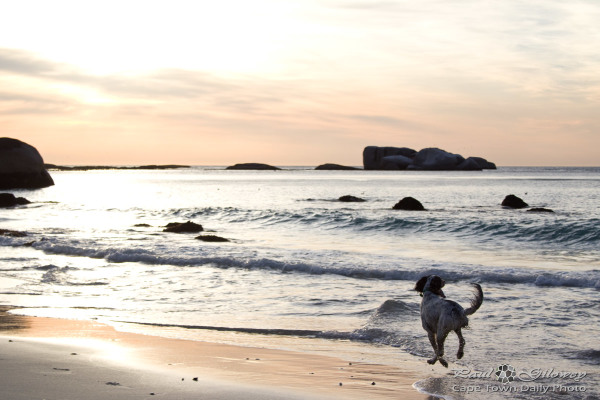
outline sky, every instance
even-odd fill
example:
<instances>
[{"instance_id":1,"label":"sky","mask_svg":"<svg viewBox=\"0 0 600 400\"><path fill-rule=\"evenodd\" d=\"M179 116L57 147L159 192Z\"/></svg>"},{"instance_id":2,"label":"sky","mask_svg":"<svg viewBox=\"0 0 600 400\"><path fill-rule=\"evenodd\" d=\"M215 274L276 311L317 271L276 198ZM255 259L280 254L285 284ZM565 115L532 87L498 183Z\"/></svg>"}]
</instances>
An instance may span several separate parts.
<instances>
[{"instance_id":1,"label":"sky","mask_svg":"<svg viewBox=\"0 0 600 400\"><path fill-rule=\"evenodd\" d=\"M157 164L226 165L241 162L262 162L281 166L332 163L362 166L362 150L369 145L421 148L436 147L466 156L481 156L501 166L600 166L600 1L596 0L253 0L146 0L90 1L66 0L0 0L0 136L18 138L36 147L47 162L58 164Z\"/></svg>"}]
</instances>

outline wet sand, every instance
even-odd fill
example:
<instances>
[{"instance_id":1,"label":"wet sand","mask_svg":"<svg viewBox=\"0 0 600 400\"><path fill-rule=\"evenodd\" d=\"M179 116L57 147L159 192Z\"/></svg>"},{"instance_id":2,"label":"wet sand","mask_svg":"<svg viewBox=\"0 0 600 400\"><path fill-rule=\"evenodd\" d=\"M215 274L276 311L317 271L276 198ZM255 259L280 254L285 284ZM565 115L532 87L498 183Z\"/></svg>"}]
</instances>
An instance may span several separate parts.
<instances>
[{"instance_id":1,"label":"wet sand","mask_svg":"<svg viewBox=\"0 0 600 400\"><path fill-rule=\"evenodd\" d=\"M427 399L425 395L418 393L411 385L420 378L414 371L396 367L354 362L331 357L288 351L235 346L119 332L109 326L94 322L17 316L5 313L8 307L0 307L0 386L3 398L18 399L104 399L108 398L131 399L329 399Z\"/></svg>"}]
</instances>

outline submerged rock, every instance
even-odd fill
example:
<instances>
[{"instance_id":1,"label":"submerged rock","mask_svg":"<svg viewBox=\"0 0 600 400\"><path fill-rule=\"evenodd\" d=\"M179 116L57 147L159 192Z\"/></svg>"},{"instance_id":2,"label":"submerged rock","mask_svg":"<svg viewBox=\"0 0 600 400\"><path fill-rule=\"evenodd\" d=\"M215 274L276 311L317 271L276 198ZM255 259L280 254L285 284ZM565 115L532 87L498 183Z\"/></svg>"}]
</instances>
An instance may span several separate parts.
<instances>
[{"instance_id":1,"label":"submerged rock","mask_svg":"<svg viewBox=\"0 0 600 400\"><path fill-rule=\"evenodd\" d=\"M196 239L206 242L230 242L230 240L219 236L213 235L199 235L201 236L197 236Z\"/></svg>"},{"instance_id":2,"label":"submerged rock","mask_svg":"<svg viewBox=\"0 0 600 400\"><path fill-rule=\"evenodd\" d=\"M393 207L394 210L402 210L417 211L421 211L425 210L424 206L419 201L412 197L405 197L396 204Z\"/></svg>"},{"instance_id":3,"label":"submerged rock","mask_svg":"<svg viewBox=\"0 0 600 400\"><path fill-rule=\"evenodd\" d=\"M355 196L349 195L340 196L338 200L342 202L365 202L366 200Z\"/></svg>"},{"instance_id":4,"label":"submerged rock","mask_svg":"<svg viewBox=\"0 0 600 400\"><path fill-rule=\"evenodd\" d=\"M46 187L54 185L52 178L45 168L43 159L38 151L32 146L19 140L11 138L4 137L0 139L0 189L12 189L19 188L34 189Z\"/></svg>"},{"instance_id":5,"label":"submerged rock","mask_svg":"<svg viewBox=\"0 0 600 400\"><path fill-rule=\"evenodd\" d=\"M232 166L229 166L225 169L230 170L280 170L280 168L266 164L258 163L243 163L239 164L236 164Z\"/></svg>"},{"instance_id":6,"label":"submerged rock","mask_svg":"<svg viewBox=\"0 0 600 400\"><path fill-rule=\"evenodd\" d=\"M24 237L28 236L27 233L18 231L7 230L5 229L0 229L0 236L20 237Z\"/></svg>"},{"instance_id":7,"label":"submerged rock","mask_svg":"<svg viewBox=\"0 0 600 400\"><path fill-rule=\"evenodd\" d=\"M196 233L200 232L204 230L202 226L198 224L189 221L184 223L169 223L163 231L163 232L180 233Z\"/></svg>"},{"instance_id":8,"label":"submerged rock","mask_svg":"<svg viewBox=\"0 0 600 400\"><path fill-rule=\"evenodd\" d=\"M22 197L15 197L13 194L9 193L0 193L0 208L13 207L19 205L23 205L28 204L31 202L26 199Z\"/></svg>"},{"instance_id":9,"label":"submerged rock","mask_svg":"<svg viewBox=\"0 0 600 400\"><path fill-rule=\"evenodd\" d=\"M529 209L526 211L530 212L547 213L554 213L554 211L550 209L538 207L534 207L534 208Z\"/></svg>"},{"instance_id":10,"label":"submerged rock","mask_svg":"<svg viewBox=\"0 0 600 400\"><path fill-rule=\"evenodd\" d=\"M516 209L520 209L528 207L529 205L520 198L512 194L506 196L501 204L502 206Z\"/></svg>"}]
</instances>

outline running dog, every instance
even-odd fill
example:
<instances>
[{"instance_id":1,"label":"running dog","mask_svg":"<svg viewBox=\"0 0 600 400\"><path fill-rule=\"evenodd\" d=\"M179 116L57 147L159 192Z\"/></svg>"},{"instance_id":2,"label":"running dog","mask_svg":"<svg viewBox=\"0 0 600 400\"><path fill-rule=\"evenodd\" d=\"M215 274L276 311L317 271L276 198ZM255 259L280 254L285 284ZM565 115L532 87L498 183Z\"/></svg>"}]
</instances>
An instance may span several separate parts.
<instances>
[{"instance_id":1,"label":"running dog","mask_svg":"<svg viewBox=\"0 0 600 400\"><path fill-rule=\"evenodd\" d=\"M444 343L447 336L451 331L455 331L459 339L459 348L457 354L458 359L463 358L465 341L462 335L461 329L468 326L468 316L476 312L483 302L483 293L480 284L473 283L475 290L475 297L471 300L471 304L469 308L465 309L456 302L446 299L442 289L446 282L437 275L429 275L421 278L416 284L414 290L420 293L423 298L420 306L422 325L427 332L429 340L435 353L433 358L426 362L433 365L439 360L444 367L448 367L447 361L443 359L444 351Z\"/></svg>"}]
</instances>

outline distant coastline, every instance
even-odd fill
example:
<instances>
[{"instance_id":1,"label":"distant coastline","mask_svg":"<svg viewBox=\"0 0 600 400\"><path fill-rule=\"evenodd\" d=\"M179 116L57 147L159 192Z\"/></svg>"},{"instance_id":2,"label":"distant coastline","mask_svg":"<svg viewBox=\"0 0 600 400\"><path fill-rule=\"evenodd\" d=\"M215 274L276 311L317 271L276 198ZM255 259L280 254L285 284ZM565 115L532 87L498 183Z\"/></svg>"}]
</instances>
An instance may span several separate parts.
<instances>
[{"instance_id":1,"label":"distant coastline","mask_svg":"<svg viewBox=\"0 0 600 400\"><path fill-rule=\"evenodd\" d=\"M187 165L153 165L131 166L63 166L52 164L45 164L45 168L48 170L61 171L77 171L100 170L159 170L174 169L178 169L191 168Z\"/></svg>"}]
</instances>

